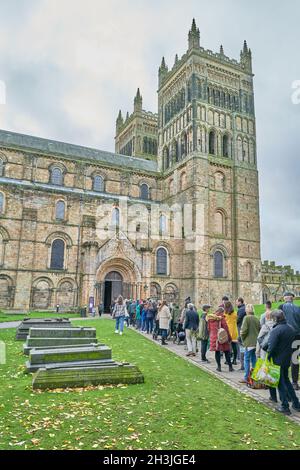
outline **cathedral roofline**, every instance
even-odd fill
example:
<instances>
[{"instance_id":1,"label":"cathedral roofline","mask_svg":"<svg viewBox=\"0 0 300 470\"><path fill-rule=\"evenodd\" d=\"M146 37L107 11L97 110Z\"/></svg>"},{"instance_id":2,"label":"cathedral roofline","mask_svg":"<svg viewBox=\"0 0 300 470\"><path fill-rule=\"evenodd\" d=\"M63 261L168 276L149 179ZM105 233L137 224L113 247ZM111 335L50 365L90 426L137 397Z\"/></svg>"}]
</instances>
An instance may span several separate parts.
<instances>
[{"instance_id":1,"label":"cathedral roofline","mask_svg":"<svg viewBox=\"0 0 300 470\"><path fill-rule=\"evenodd\" d=\"M87 160L94 163L101 163L107 165L118 167L124 167L154 173L158 173L158 169L157 162L151 160L147 160L137 157L132 157L82 146L59 141L52 140L8 131L0 129L0 146L10 149L19 150L26 150L47 155L58 156Z\"/></svg>"}]
</instances>

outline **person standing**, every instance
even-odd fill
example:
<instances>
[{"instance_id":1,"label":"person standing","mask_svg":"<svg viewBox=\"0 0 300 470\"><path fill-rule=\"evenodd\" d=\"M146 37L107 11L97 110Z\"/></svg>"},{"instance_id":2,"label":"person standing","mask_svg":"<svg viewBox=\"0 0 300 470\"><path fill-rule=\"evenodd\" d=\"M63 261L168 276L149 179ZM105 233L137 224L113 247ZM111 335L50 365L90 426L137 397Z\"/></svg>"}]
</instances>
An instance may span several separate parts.
<instances>
[{"instance_id":1,"label":"person standing","mask_svg":"<svg viewBox=\"0 0 300 470\"><path fill-rule=\"evenodd\" d=\"M280 378L278 387L281 403L282 403L280 407L276 408L277 411L287 415L291 414L288 397L292 402L292 407L295 411L300 412L300 405L299 400L291 383L288 374L293 352L292 344L295 338L295 331L288 323L282 310L274 310L272 313L272 317L275 323L275 325L271 331L269 336L268 347L268 357L273 360L274 364L280 366Z\"/></svg>"},{"instance_id":2,"label":"person standing","mask_svg":"<svg viewBox=\"0 0 300 470\"><path fill-rule=\"evenodd\" d=\"M136 310L136 329L140 330L141 328L141 306L139 302L140 301L137 301Z\"/></svg>"},{"instance_id":3,"label":"person standing","mask_svg":"<svg viewBox=\"0 0 300 470\"><path fill-rule=\"evenodd\" d=\"M189 303L187 307L188 309L186 313L185 319L184 328L186 335L187 345L188 351L187 356L196 356L197 342L197 334L199 327L199 316L195 309L193 304Z\"/></svg>"},{"instance_id":4,"label":"person standing","mask_svg":"<svg viewBox=\"0 0 300 470\"><path fill-rule=\"evenodd\" d=\"M238 346L238 337L237 318L237 314L234 310L232 303L230 301L226 301L224 305L224 310L225 318L227 323L231 338L231 346L233 355L233 359L232 363L233 365L237 365Z\"/></svg>"},{"instance_id":5,"label":"person standing","mask_svg":"<svg viewBox=\"0 0 300 470\"><path fill-rule=\"evenodd\" d=\"M171 314L166 301L164 300L163 300L158 311L157 318L159 322L159 328L161 331L161 344L163 345L167 345L166 339L168 334L169 323L171 318Z\"/></svg>"},{"instance_id":6,"label":"person standing","mask_svg":"<svg viewBox=\"0 0 300 470\"><path fill-rule=\"evenodd\" d=\"M220 306L215 313L211 313L207 314L208 329L209 335L210 347L210 351L215 351L215 357L217 365L217 371L221 372L221 352L225 353L225 357L229 367L229 372L234 371L231 361L230 352L230 348L231 338L230 334L225 318L224 313L224 309ZM227 337L224 342L220 343L219 338L221 329L226 331Z\"/></svg>"},{"instance_id":7,"label":"person standing","mask_svg":"<svg viewBox=\"0 0 300 470\"><path fill-rule=\"evenodd\" d=\"M209 334L207 320L207 316L210 312L211 306L207 304L206 304L202 306L202 313L200 317L199 326L199 336L201 344L201 358L202 362L210 363L206 356L207 351L208 347Z\"/></svg>"},{"instance_id":8,"label":"person standing","mask_svg":"<svg viewBox=\"0 0 300 470\"><path fill-rule=\"evenodd\" d=\"M265 305L266 309L264 313L261 315L260 322L260 323L262 327L265 323L266 321L266 317L268 313L269 318L272 311L272 305L271 301L267 301Z\"/></svg>"},{"instance_id":9,"label":"person standing","mask_svg":"<svg viewBox=\"0 0 300 470\"><path fill-rule=\"evenodd\" d=\"M267 352L269 336L271 331L275 324L275 323L271 316L272 312L266 312L265 321L261 328L257 339L256 352L256 357L265 360L267 356ZM277 395L275 387L269 387L270 395L270 400L277 403Z\"/></svg>"},{"instance_id":10,"label":"person standing","mask_svg":"<svg viewBox=\"0 0 300 470\"><path fill-rule=\"evenodd\" d=\"M136 318L136 312L137 304L135 300L133 300L130 305L129 309L130 321L129 320L130 326L135 326Z\"/></svg>"},{"instance_id":11,"label":"person standing","mask_svg":"<svg viewBox=\"0 0 300 470\"><path fill-rule=\"evenodd\" d=\"M102 301L101 303L99 303L98 308L98 312L100 319L103 313L104 307Z\"/></svg>"},{"instance_id":12,"label":"person standing","mask_svg":"<svg viewBox=\"0 0 300 470\"><path fill-rule=\"evenodd\" d=\"M293 302L294 302L294 294L290 292L286 292L284 295L284 304L279 306L279 309L283 311L288 325L290 325L295 331L295 343L294 352L299 350L300 340L300 307L296 306ZM291 369L293 386L295 390L299 390L298 379L299 381L299 360L291 363Z\"/></svg>"},{"instance_id":13,"label":"person standing","mask_svg":"<svg viewBox=\"0 0 300 470\"><path fill-rule=\"evenodd\" d=\"M115 332L117 334L123 335L124 326L124 322L126 310L126 305L123 300L123 297L120 295L117 300L114 307L113 314L113 318L116 319L116 323Z\"/></svg>"},{"instance_id":14,"label":"person standing","mask_svg":"<svg viewBox=\"0 0 300 470\"><path fill-rule=\"evenodd\" d=\"M241 329L240 334L243 345L245 347L244 360L244 378L238 382L243 383L247 383L250 371L250 363L254 369L256 363L256 348L257 340L260 330L260 322L258 318L254 315L254 309L252 304L247 304L245 309L246 311L246 315L244 318Z\"/></svg>"},{"instance_id":15,"label":"person standing","mask_svg":"<svg viewBox=\"0 0 300 470\"><path fill-rule=\"evenodd\" d=\"M242 344L242 342L240 336L240 331L242 326L243 320L246 315L245 305L243 297L239 297L236 301L237 309L238 307L237 318L237 323L239 339L238 340L238 344L239 352L238 350L239 357L241 364L240 370L244 370L244 356L245 350Z\"/></svg>"},{"instance_id":16,"label":"person standing","mask_svg":"<svg viewBox=\"0 0 300 470\"><path fill-rule=\"evenodd\" d=\"M148 303L146 314L146 328L147 334L152 334L153 329L153 325L155 316L155 312L156 313L151 302Z\"/></svg>"}]
</instances>

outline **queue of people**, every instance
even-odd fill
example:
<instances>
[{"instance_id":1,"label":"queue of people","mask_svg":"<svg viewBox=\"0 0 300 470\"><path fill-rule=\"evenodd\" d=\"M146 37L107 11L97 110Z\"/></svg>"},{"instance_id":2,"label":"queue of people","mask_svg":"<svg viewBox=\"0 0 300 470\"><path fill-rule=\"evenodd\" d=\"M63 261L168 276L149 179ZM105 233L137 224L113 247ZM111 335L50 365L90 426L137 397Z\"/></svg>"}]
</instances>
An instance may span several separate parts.
<instances>
[{"instance_id":1,"label":"queue of people","mask_svg":"<svg viewBox=\"0 0 300 470\"><path fill-rule=\"evenodd\" d=\"M281 413L290 414L290 401L295 411L300 411L300 405L299 400L295 392L299 390L299 362L300 336L300 307L294 304L294 295L287 291L284 295L284 303L273 311L271 302L266 302L266 310L259 320L255 314L253 305L244 303L244 299L238 298L236 302L236 310L226 295L222 298L222 302L217 309L213 309L209 304L205 304L198 310L188 297L181 312L178 305L172 304L168 305L166 301L140 300L125 300L120 296L114 304L112 314L116 321L115 332L122 335L124 330L124 324L127 318L127 325L135 328L146 334L152 334L154 339L160 339L162 345L167 345L167 338L176 337L179 331L184 332L185 343L188 357L196 357L198 352L198 344L200 340L200 353L201 361L208 364L207 351L214 353L218 373L222 371L222 359L230 372L234 372L234 367L240 363L240 368L243 372L242 384L248 384L258 357L263 359L267 357L280 367L280 379L278 387L279 397L281 404L277 409ZM270 401L278 402L276 389L270 388ZM289 371L291 367L292 383L289 378Z\"/></svg>"}]
</instances>

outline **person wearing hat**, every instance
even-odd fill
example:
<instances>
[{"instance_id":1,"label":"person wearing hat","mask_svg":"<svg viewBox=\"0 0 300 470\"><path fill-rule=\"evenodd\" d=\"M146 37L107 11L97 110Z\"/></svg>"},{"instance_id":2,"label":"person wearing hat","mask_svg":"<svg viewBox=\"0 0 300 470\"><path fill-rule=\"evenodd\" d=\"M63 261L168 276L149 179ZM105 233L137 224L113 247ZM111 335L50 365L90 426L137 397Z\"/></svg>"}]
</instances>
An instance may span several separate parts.
<instances>
[{"instance_id":1,"label":"person wearing hat","mask_svg":"<svg viewBox=\"0 0 300 470\"><path fill-rule=\"evenodd\" d=\"M210 363L206 356L207 351L208 349L209 333L207 324L207 320L206 318L210 311L211 307L209 304L206 304L202 306L202 313L200 317L199 328L199 337L201 344L201 358L202 362Z\"/></svg>"},{"instance_id":2,"label":"person wearing hat","mask_svg":"<svg viewBox=\"0 0 300 470\"><path fill-rule=\"evenodd\" d=\"M295 346L293 350L294 351L298 350L298 346L300 339L300 307L296 306L293 302L294 302L294 295L291 291L284 292L284 304L280 305L278 309L283 311L287 324L293 328L295 332L295 336L294 340ZM294 363L292 360L291 366L292 382L295 390L299 390L298 379L299 381L299 362L298 360Z\"/></svg>"}]
</instances>

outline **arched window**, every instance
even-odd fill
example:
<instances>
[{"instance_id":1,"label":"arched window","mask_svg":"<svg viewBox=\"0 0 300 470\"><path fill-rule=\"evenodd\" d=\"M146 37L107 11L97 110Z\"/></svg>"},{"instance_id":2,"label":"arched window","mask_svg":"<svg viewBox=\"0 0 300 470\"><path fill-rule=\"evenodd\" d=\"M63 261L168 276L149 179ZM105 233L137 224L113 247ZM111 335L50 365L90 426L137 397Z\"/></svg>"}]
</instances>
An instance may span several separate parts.
<instances>
[{"instance_id":1,"label":"arched window","mask_svg":"<svg viewBox=\"0 0 300 470\"><path fill-rule=\"evenodd\" d=\"M246 280L252 282L253 280L253 267L251 263L249 262L247 262L245 266L245 270Z\"/></svg>"},{"instance_id":2,"label":"arched window","mask_svg":"<svg viewBox=\"0 0 300 470\"><path fill-rule=\"evenodd\" d=\"M102 176L98 175L97 174L94 178L93 183L93 190L97 192L103 192L104 190L104 180Z\"/></svg>"},{"instance_id":3,"label":"arched window","mask_svg":"<svg viewBox=\"0 0 300 470\"><path fill-rule=\"evenodd\" d=\"M223 137L223 156L225 157L229 157L229 139L227 134L226 133Z\"/></svg>"},{"instance_id":4,"label":"arched window","mask_svg":"<svg viewBox=\"0 0 300 470\"><path fill-rule=\"evenodd\" d=\"M170 158L169 151L168 147L166 147L163 152L163 160L164 168L165 170L169 168L170 164Z\"/></svg>"},{"instance_id":5,"label":"arched window","mask_svg":"<svg viewBox=\"0 0 300 470\"><path fill-rule=\"evenodd\" d=\"M216 251L214 254L214 277L219 278L224 277L224 256L222 252L220 251Z\"/></svg>"},{"instance_id":6,"label":"arched window","mask_svg":"<svg viewBox=\"0 0 300 470\"><path fill-rule=\"evenodd\" d=\"M64 220L65 218L65 202L63 201L58 201L56 204L56 213L55 215L57 220Z\"/></svg>"},{"instance_id":7,"label":"arched window","mask_svg":"<svg viewBox=\"0 0 300 470\"><path fill-rule=\"evenodd\" d=\"M217 190L224 191L225 189L225 178L224 174L220 172L216 172L214 176L215 185L215 189Z\"/></svg>"},{"instance_id":8,"label":"arched window","mask_svg":"<svg viewBox=\"0 0 300 470\"><path fill-rule=\"evenodd\" d=\"M184 158L187 154L187 136L185 132L184 132L181 137L181 158Z\"/></svg>"},{"instance_id":9,"label":"arched window","mask_svg":"<svg viewBox=\"0 0 300 470\"><path fill-rule=\"evenodd\" d=\"M162 247L157 250L156 259L156 271L157 275L167 275L168 271L168 253L166 249Z\"/></svg>"},{"instance_id":10,"label":"arched window","mask_svg":"<svg viewBox=\"0 0 300 470\"><path fill-rule=\"evenodd\" d=\"M150 198L149 195L149 188L147 184L143 183L140 187L140 198L146 200L148 200Z\"/></svg>"},{"instance_id":11,"label":"arched window","mask_svg":"<svg viewBox=\"0 0 300 470\"><path fill-rule=\"evenodd\" d=\"M50 183L55 185L59 185L59 186L63 185L63 173L61 169L57 167L55 167L51 169L50 176Z\"/></svg>"},{"instance_id":12,"label":"arched window","mask_svg":"<svg viewBox=\"0 0 300 470\"><path fill-rule=\"evenodd\" d=\"M223 214L221 211L217 211L215 214L215 229L216 233L224 235L225 233L225 219Z\"/></svg>"},{"instance_id":13,"label":"arched window","mask_svg":"<svg viewBox=\"0 0 300 470\"><path fill-rule=\"evenodd\" d=\"M186 187L186 174L187 173L183 172L180 177L180 190L184 190Z\"/></svg>"},{"instance_id":14,"label":"arched window","mask_svg":"<svg viewBox=\"0 0 300 470\"><path fill-rule=\"evenodd\" d=\"M209 136L209 154L214 155L215 155L215 133L214 131L210 131Z\"/></svg>"},{"instance_id":15,"label":"arched window","mask_svg":"<svg viewBox=\"0 0 300 470\"><path fill-rule=\"evenodd\" d=\"M0 214L3 214L4 212L4 197L3 193L0 193Z\"/></svg>"},{"instance_id":16,"label":"arched window","mask_svg":"<svg viewBox=\"0 0 300 470\"><path fill-rule=\"evenodd\" d=\"M112 224L114 228L119 228L120 224L120 213L119 208L114 208L112 212Z\"/></svg>"},{"instance_id":17,"label":"arched window","mask_svg":"<svg viewBox=\"0 0 300 470\"><path fill-rule=\"evenodd\" d=\"M50 269L53 269L60 270L64 269L64 261L65 249L65 245L64 241L60 239L57 239L53 241L52 245L51 254Z\"/></svg>"},{"instance_id":18,"label":"arched window","mask_svg":"<svg viewBox=\"0 0 300 470\"><path fill-rule=\"evenodd\" d=\"M166 234L167 230L167 220L165 215L160 215L159 222L159 232L160 236L162 236Z\"/></svg>"}]
</instances>

